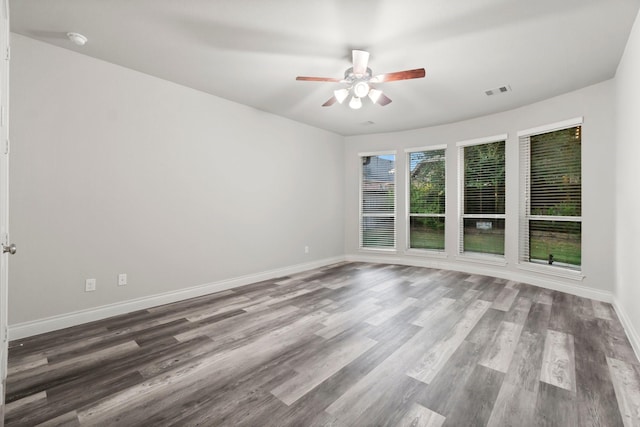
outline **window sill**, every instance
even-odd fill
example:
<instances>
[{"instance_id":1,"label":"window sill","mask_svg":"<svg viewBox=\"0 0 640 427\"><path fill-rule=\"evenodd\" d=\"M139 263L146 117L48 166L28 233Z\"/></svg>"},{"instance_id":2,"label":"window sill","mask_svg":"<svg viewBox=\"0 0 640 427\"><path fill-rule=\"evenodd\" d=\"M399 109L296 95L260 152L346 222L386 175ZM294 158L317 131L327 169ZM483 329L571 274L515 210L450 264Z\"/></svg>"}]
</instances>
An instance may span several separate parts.
<instances>
[{"instance_id":1,"label":"window sill","mask_svg":"<svg viewBox=\"0 0 640 427\"><path fill-rule=\"evenodd\" d=\"M398 250L395 248L361 248L363 247L359 248L359 251L365 253L382 253L397 254Z\"/></svg>"},{"instance_id":2,"label":"window sill","mask_svg":"<svg viewBox=\"0 0 640 427\"><path fill-rule=\"evenodd\" d=\"M404 254L408 256L414 256L434 258L444 259L448 258L448 254L444 251L433 250L423 249L417 249L406 249Z\"/></svg>"},{"instance_id":3,"label":"window sill","mask_svg":"<svg viewBox=\"0 0 640 427\"><path fill-rule=\"evenodd\" d=\"M555 267L541 264L531 263L519 263L518 266L519 269L542 274L578 281L582 281L585 277L581 271L560 267Z\"/></svg>"},{"instance_id":4,"label":"window sill","mask_svg":"<svg viewBox=\"0 0 640 427\"><path fill-rule=\"evenodd\" d=\"M497 266L503 266L503 267L507 265L506 259L504 257L497 255L484 255L480 254L476 255L465 254L461 254L455 257L457 261L471 262L476 263Z\"/></svg>"}]
</instances>

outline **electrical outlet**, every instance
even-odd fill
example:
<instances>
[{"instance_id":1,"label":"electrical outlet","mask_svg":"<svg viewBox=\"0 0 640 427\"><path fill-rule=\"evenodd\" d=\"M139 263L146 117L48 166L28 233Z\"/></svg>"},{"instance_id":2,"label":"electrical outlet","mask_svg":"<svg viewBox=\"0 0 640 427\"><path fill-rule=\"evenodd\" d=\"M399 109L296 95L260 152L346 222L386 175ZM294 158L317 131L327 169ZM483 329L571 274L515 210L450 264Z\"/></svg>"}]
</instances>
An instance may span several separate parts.
<instances>
[{"instance_id":1,"label":"electrical outlet","mask_svg":"<svg viewBox=\"0 0 640 427\"><path fill-rule=\"evenodd\" d=\"M126 273L122 273L118 275L118 286L122 286L127 285L127 275Z\"/></svg>"},{"instance_id":2,"label":"electrical outlet","mask_svg":"<svg viewBox=\"0 0 640 427\"><path fill-rule=\"evenodd\" d=\"M96 290L96 279L86 279L85 284L85 292L91 292Z\"/></svg>"},{"instance_id":3,"label":"electrical outlet","mask_svg":"<svg viewBox=\"0 0 640 427\"><path fill-rule=\"evenodd\" d=\"M309 253L309 246L305 246L304 249L304 253L307 254Z\"/></svg>"}]
</instances>

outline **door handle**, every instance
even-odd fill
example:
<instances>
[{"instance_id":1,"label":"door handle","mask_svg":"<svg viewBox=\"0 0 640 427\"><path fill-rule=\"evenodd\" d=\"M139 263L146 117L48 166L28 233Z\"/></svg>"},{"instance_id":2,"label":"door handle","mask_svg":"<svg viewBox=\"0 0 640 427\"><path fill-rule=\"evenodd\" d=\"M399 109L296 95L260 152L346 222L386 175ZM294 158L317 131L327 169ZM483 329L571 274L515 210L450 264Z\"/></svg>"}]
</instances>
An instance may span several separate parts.
<instances>
[{"instance_id":1,"label":"door handle","mask_svg":"<svg viewBox=\"0 0 640 427\"><path fill-rule=\"evenodd\" d=\"M7 245L3 245L3 253L7 253L7 252L12 255L16 253L17 252L17 248L15 244L14 244Z\"/></svg>"}]
</instances>

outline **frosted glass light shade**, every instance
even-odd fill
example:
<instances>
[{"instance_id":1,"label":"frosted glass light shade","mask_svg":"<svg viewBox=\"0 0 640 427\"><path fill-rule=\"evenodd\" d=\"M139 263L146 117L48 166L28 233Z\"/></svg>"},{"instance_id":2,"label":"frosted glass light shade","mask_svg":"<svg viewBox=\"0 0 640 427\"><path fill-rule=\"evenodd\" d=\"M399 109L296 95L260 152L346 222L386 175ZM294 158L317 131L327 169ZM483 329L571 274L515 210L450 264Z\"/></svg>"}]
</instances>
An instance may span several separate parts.
<instances>
[{"instance_id":1,"label":"frosted glass light shade","mask_svg":"<svg viewBox=\"0 0 640 427\"><path fill-rule=\"evenodd\" d=\"M362 102L360 98L355 96L354 96L349 103L349 107L353 109L360 109L362 106Z\"/></svg>"},{"instance_id":2,"label":"frosted glass light shade","mask_svg":"<svg viewBox=\"0 0 640 427\"><path fill-rule=\"evenodd\" d=\"M334 91L334 95L338 102L338 103L342 104L347 97L349 96L349 92L348 89L344 88L342 89L336 90Z\"/></svg>"},{"instance_id":3,"label":"frosted glass light shade","mask_svg":"<svg viewBox=\"0 0 640 427\"><path fill-rule=\"evenodd\" d=\"M368 94L369 97L374 104L378 102L379 99L382 94L382 91L375 89L371 88Z\"/></svg>"}]
</instances>

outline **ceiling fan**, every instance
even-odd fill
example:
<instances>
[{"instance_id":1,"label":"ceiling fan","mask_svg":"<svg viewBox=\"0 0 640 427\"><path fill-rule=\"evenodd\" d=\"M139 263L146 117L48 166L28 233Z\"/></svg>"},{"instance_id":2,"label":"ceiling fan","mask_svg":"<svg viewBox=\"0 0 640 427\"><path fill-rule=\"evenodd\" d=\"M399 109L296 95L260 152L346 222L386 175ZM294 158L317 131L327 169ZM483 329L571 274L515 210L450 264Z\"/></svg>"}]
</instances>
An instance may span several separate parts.
<instances>
[{"instance_id":1,"label":"ceiling fan","mask_svg":"<svg viewBox=\"0 0 640 427\"><path fill-rule=\"evenodd\" d=\"M425 69L423 68L402 71L383 74L373 76L372 71L368 66L369 56L368 52L361 50L352 50L352 60L353 66L349 68L345 71L344 78L314 77L298 76L295 80L304 81L333 82L346 83L348 87L340 89L334 91L334 95L321 106L326 107L333 105L336 101L341 104L351 95L351 98L348 105L353 109L358 109L362 107L362 99L367 97L375 104L384 106L393 101L390 98L383 94L381 90L375 88L374 85L379 83L425 77Z\"/></svg>"}]
</instances>

